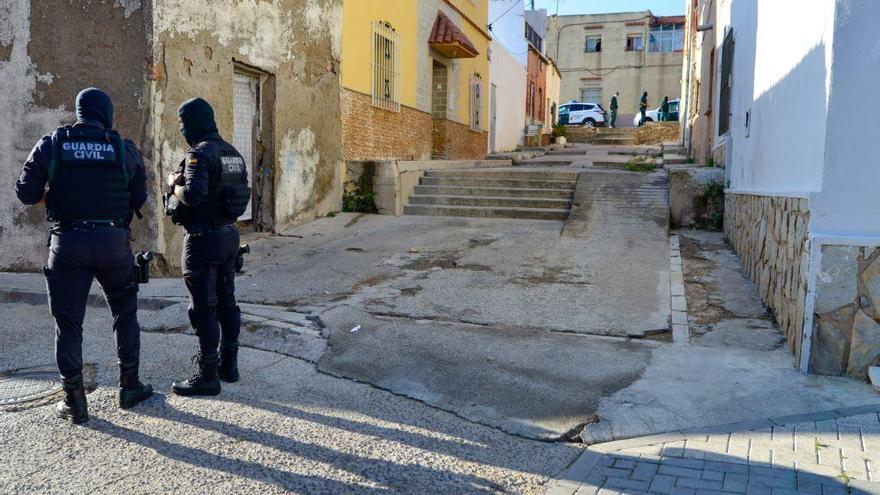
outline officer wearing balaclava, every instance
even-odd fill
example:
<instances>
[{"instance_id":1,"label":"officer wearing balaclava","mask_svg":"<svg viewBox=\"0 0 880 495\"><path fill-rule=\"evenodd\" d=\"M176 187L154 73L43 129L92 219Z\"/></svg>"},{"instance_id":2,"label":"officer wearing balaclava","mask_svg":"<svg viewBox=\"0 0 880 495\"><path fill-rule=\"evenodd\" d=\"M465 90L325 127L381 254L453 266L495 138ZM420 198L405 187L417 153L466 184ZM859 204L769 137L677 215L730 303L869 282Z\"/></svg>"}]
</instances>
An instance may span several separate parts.
<instances>
[{"instance_id":1,"label":"officer wearing balaclava","mask_svg":"<svg viewBox=\"0 0 880 495\"><path fill-rule=\"evenodd\" d=\"M191 378L173 383L173 391L180 395L215 395L221 392L220 380L234 382L239 380L237 357L241 318L235 298L234 275L239 246L239 233L234 223L246 210L251 198L245 161L233 146L222 139L217 128L212 107L205 99L195 98L183 103L178 110L180 129L190 148L178 167L167 179L166 210L174 223L182 225L186 232L182 258L184 280L190 297L189 319L197 334L199 349L195 359L196 366Z\"/></svg>"},{"instance_id":2,"label":"officer wearing balaclava","mask_svg":"<svg viewBox=\"0 0 880 495\"><path fill-rule=\"evenodd\" d=\"M139 382L140 330L136 316L138 285L133 276L134 261L129 241L129 222L146 200L146 177L142 158L132 141L124 140L113 128L113 106L109 96L99 89L89 88L80 92L76 100L76 122L42 137L28 157L15 187L19 200L27 206L45 202L47 220L52 224L47 265L44 269L51 312L55 320L55 353L64 391L64 400L57 405L59 416L78 424L89 420L83 380L82 327L90 288L93 278L100 284L112 314L119 369L119 408L130 408L152 395L152 387Z\"/></svg>"}]
</instances>

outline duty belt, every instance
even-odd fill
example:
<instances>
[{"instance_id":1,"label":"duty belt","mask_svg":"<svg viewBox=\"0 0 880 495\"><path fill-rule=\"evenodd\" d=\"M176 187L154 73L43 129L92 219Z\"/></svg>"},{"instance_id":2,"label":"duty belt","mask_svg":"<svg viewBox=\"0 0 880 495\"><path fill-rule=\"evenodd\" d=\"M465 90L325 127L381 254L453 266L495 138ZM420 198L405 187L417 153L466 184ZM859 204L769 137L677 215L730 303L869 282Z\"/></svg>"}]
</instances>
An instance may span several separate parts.
<instances>
[{"instance_id":1,"label":"duty belt","mask_svg":"<svg viewBox=\"0 0 880 495\"><path fill-rule=\"evenodd\" d=\"M61 222L56 222L50 230L52 232L68 230L86 230L99 227L122 228L127 228L128 226L125 222L111 221L59 221Z\"/></svg>"},{"instance_id":2,"label":"duty belt","mask_svg":"<svg viewBox=\"0 0 880 495\"><path fill-rule=\"evenodd\" d=\"M185 225L184 228L189 236L198 237L221 229L226 228L230 228L234 227L234 224L230 223L229 224L215 225L191 225L193 226Z\"/></svg>"},{"instance_id":3,"label":"duty belt","mask_svg":"<svg viewBox=\"0 0 880 495\"><path fill-rule=\"evenodd\" d=\"M96 228L129 228L126 223L113 221L107 222L70 221L64 221L62 222L55 222L52 227L49 228L49 235L46 244L48 248L51 244L51 239L53 234L58 234L71 231L87 231Z\"/></svg>"}]
</instances>

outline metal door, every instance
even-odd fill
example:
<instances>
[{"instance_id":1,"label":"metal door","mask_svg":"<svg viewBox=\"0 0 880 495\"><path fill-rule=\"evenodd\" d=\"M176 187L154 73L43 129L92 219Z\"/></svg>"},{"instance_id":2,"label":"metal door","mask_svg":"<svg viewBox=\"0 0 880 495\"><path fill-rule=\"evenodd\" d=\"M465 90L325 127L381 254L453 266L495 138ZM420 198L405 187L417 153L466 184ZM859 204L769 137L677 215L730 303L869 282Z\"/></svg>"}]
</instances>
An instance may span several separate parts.
<instances>
[{"instance_id":1,"label":"metal door","mask_svg":"<svg viewBox=\"0 0 880 495\"><path fill-rule=\"evenodd\" d=\"M254 177L253 173L256 162L256 148L255 143L260 121L259 100L259 88L260 82L258 77L247 74L236 72L234 76L233 99L233 145L245 159L249 176L249 182L253 190L254 184ZM253 216L253 198L245 212L238 220L251 220Z\"/></svg>"}]
</instances>

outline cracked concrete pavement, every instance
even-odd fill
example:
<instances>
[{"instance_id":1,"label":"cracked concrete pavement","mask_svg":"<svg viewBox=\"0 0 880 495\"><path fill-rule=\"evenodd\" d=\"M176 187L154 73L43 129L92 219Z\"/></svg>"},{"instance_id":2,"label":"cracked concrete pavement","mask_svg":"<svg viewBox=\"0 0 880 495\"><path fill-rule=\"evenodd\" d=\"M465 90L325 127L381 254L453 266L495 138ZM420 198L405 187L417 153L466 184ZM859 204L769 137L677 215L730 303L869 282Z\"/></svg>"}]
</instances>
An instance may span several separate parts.
<instances>
[{"instance_id":1,"label":"cracked concrete pavement","mask_svg":"<svg viewBox=\"0 0 880 495\"><path fill-rule=\"evenodd\" d=\"M92 308L85 323L85 356L96 367L98 389L89 395L90 421L81 428L57 419L51 405L15 412L0 412L2 461L0 465L0 486L3 493L317 493L537 493L545 481L572 461L580 450L571 445L531 441L466 421L453 415L366 385L328 376L306 362L279 354L245 348L240 355L243 382L223 385L223 394L214 398L186 399L169 394L171 380L187 375L196 340L188 335L143 333L142 378L155 386L158 394L133 410L123 411L115 407L116 366L108 313ZM3 368L10 369L51 364L51 319L44 309L24 304L0 304L5 326L0 338Z\"/></svg>"},{"instance_id":2,"label":"cracked concrete pavement","mask_svg":"<svg viewBox=\"0 0 880 495\"><path fill-rule=\"evenodd\" d=\"M722 233L683 230L677 232L681 245L691 333L691 345L663 345L653 350L649 364L635 383L600 401L598 412L603 421L595 425L589 425L582 435L589 443L697 427L880 403L869 384L845 378L803 374L798 371L776 325L758 298L754 288L740 267L738 258L725 243Z\"/></svg>"},{"instance_id":3,"label":"cracked concrete pavement","mask_svg":"<svg viewBox=\"0 0 880 495\"><path fill-rule=\"evenodd\" d=\"M177 279L159 279L141 288L144 374L164 393L143 407L124 413L113 408L114 366L106 311L96 296L88 317L86 359L96 362L98 390L91 395L92 431L68 427L52 417L51 406L0 414L4 448L14 456L0 470L0 480L19 479L13 491L57 491L59 474L76 473L81 488L109 482L101 491L121 491L122 479L146 492L197 492L202 477L232 491L311 491L498 492L535 493L581 451L567 440L599 441L749 419L862 405L877 401L868 385L847 379L802 375L795 370L789 352L780 347L778 332L719 234L680 232L691 315L692 345L673 345L665 335L609 336L607 321L651 320L667 295L656 286L669 280L660 273L640 276L639 258L668 261L667 238L648 230L643 243L618 239L580 198L570 222L352 215L323 219L253 243L253 255L238 283L245 323L242 360L247 379L214 399L188 400L166 395L171 381L186 374L195 341L186 322L184 285ZM0 302L7 331L0 334L0 369L51 365L51 333L42 278L33 274L0 274ZM623 275L608 287L616 265ZM637 222L622 223L630 231L639 231ZM591 229L571 222L593 222Z\"/></svg>"}]
</instances>

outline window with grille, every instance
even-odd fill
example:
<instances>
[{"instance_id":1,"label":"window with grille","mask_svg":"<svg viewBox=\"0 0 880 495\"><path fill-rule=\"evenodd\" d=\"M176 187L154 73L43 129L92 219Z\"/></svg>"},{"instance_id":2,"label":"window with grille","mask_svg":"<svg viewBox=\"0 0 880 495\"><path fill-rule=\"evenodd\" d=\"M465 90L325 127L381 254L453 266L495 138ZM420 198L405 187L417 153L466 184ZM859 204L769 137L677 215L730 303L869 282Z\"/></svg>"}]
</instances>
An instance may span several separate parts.
<instances>
[{"instance_id":1,"label":"window with grille","mask_svg":"<svg viewBox=\"0 0 880 495\"><path fill-rule=\"evenodd\" d=\"M470 88L470 126L472 130L482 130L481 123L482 97L482 79L478 74L474 74L471 78Z\"/></svg>"},{"instance_id":2,"label":"window with grille","mask_svg":"<svg viewBox=\"0 0 880 495\"><path fill-rule=\"evenodd\" d=\"M649 52L672 52L683 51L684 47L684 24L666 24L652 27L649 38Z\"/></svg>"},{"instance_id":3,"label":"window with grille","mask_svg":"<svg viewBox=\"0 0 880 495\"><path fill-rule=\"evenodd\" d=\"M390 111L400 112L400 47L399 36L388 22L374 22L372 38L372 80L371 85L372 105Z\"/></svg>"},{"instance_id":4,"label":"window with grille","mask_svg":"<svg viewBox=\"0 0 880 495\"><path fill-rule=\"evenodd\" d=\"M533 27L527 23L525 23L525 36L528 41L534 46L537 51L543 53L543 39Z\"/></svg>"},{"instance_id":5,"label":"window with grille","mask_svg":"<svg viewBox=\"0 0 880 495\"><path fill-rule=\"evenodd\" d=\"M728 132L730 123L731 91L732 87L732 67L734 52L734 44L733 31L731 30L726 35L722 46L721 65L721 71L719 83L719 103L718 126L718 135L720 136Z\"/></svg>"},{"instance_id":6,"label":"window with grille","mask_svg":"<svg viewBox=\"0 0 880 495\"><path fill-rule=\"evenodd\" d=\"M590 53L601 52L601 44L602 46L601 36L587 36L585 46L585 52Z\"/></svg>"}]
</instances>

